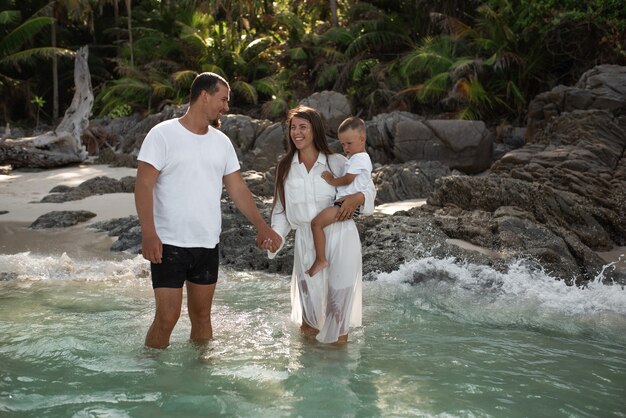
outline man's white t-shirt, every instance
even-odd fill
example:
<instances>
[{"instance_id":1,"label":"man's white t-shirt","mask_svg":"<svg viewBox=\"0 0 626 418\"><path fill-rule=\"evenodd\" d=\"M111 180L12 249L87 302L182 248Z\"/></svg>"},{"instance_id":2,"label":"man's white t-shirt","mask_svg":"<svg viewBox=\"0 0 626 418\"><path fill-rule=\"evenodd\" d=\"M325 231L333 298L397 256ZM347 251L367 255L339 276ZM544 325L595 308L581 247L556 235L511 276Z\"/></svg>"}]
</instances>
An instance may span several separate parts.
<instances>
[{"instance_id":1,"label":"man's white t-shirt","mask_svg":"<svg viewBox=\"0 0 626 418\"><path fill-rule=\"evenodd\" d=\"M371 160L367 152L360 152L350 156L346 163L346 167L345 174L355 174L357 175L351 183L347 185L337 187L337 199L349 195L359 192L364 192L372 181L371 179L372 165Z\"/></svg>"},{"instance_id":2,"label":"man's white t-shirt","mask_svg":"<svg viewBox=\"0 0 626 418\"><path fill-rule=\"evenodd\" d=\"M154 220L157 233L163 243L181 247L196 247L213 248L218 244L221 230L221 199L223 183L223 177L240 169L236 153L232 144L228 137L220 131L211 126L205 135L194 134L181 125L178 119L172 119L160 123L149 131L140 149L138 160L148 163L160 171L154 190Z\"/></svg>"}]
</instances>

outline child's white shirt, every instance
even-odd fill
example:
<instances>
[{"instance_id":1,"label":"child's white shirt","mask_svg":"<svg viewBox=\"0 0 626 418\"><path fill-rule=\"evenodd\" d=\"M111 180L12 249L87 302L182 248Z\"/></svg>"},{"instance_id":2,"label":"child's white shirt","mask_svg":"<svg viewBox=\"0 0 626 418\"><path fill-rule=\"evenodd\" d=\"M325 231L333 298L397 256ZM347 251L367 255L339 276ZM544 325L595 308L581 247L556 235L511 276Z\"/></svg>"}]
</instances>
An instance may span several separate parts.
<instances>
[{"instance_id":1,"label":"child's white shirt","mask_svg":"<svg viewBox=\"0 0 626 418\"><path fill-rule=\"evenodd\" d=\"M346 167L345 174L355 174L357 175L351 183L347 185L337 187L337 199L349 195L359 192L364 192L368 187L371 182L372 162L367 152L360 152L350 156L350 157L346 162Z\"/></svg>"}]
</instances>

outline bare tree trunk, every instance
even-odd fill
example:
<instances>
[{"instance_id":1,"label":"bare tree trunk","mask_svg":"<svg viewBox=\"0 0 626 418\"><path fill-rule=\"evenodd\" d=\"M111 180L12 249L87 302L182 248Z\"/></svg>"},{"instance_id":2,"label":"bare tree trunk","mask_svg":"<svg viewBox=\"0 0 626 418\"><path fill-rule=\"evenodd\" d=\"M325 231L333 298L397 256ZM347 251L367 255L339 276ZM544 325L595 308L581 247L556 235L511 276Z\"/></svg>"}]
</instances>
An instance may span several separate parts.
<instances>
[{"instance_id":1,"label":"bare tree trunk","mask_svg":"<svg viewBox=\"0 0 626 418\"><path fill-rule=\"evenodd\" d=\"M338 24L337 5L337 1L335 0L330 0L330 5L332 21L332 26L337 28Z\"/></svg>"},{"instance_id":2,"label":"bare tree trunk","mask_svg":"<svg viewBox=\"0 0 626 418\"><path fill-rule=\"evenodd\" d=\"M132 33L131 12L131 0L125 0L126 7L127 11L127 21L128 31L129 41L130 55L131 67L134 67L134 62L133 39Z\"/></svg>"},{"instance_id":3,"label":"bare tree trunk","mask_svg":"<svg viewBox=\"0 0 626 418\"><path fill-rule=\"evenodd\" d=\"M56 54L53 54L52 59L52 73L53 95L53 105L52 114L53 122L57 120L59 116L59 98L58 75L58 62ZM56 27L57 25L56 18L52 25L51 30L51 47L56 48L57 44Z\"/></svg>"},{"instance_id":4,"label":"bare tree trunk","mask_svg":"<svg viewBox=\"0 0 626 418\"><path fill-rule=\"evenodd\" d=\"M87 62L88 52L88 47L84 46L77 51L74 70L75 92L71 105L66 111L63 119L54 131L47 132L41 135L34 137L15 139L7 139L0 143L0 164L11 164L13 168L30 167L49 168L83 161L87 158L88 154L82 143L81 137L89 123L89 119L94 101L89 70Z\"/></svg>"}]
</instances>

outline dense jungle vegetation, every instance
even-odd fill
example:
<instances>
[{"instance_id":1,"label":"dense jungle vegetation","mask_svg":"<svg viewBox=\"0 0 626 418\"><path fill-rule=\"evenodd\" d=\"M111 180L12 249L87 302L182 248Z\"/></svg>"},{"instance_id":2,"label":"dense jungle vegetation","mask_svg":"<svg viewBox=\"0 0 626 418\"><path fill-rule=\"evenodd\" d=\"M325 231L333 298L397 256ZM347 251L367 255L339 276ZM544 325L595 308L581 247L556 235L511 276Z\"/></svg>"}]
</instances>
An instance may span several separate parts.
<instances>
[{"instance_id":1,"label":"dense jungle vegetation","mask_svg":"<svg viewBox=\"0 0 626 418\"><path fill-rule=\"evenodd\" d=\"M89 63L95 97L94 116L119 117L137 112L144 114L158 111L168 103L185 103L191 81L198 72L214 71L229 79L233 90L231 110L257 117L280 119L288 108L316 91L333 90L348 94L355 112L366 118L390 110L406 110L425 115L522 124L529 101L538 93L560 84L573 85L583 72L598 64L626 64L626 3L622 0L305 0L295 1L245 0L0 0L0 123L32 127L40 123L54 124L69 105L73 94L73 54L80 46L89 45Z\"/></svg>"}]
</instances>

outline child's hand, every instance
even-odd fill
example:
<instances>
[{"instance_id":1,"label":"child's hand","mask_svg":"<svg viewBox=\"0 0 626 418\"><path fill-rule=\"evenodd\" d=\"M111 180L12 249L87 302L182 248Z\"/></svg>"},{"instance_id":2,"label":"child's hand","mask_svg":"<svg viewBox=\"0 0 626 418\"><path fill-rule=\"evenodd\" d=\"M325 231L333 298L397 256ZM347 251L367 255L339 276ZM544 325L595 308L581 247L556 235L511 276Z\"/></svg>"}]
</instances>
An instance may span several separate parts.
<instances>
[{"instance_id":1,"label":"child's hand","mask_svg":"<svg viewBox=\"0 0 626 418\"><path fill-rule=\"evenodd\" d=\"M321 175L322 178L327 182L329 182L334 179L334 177L331 172L327 171L324 171Z\"/></svg>"}]
</instances>

